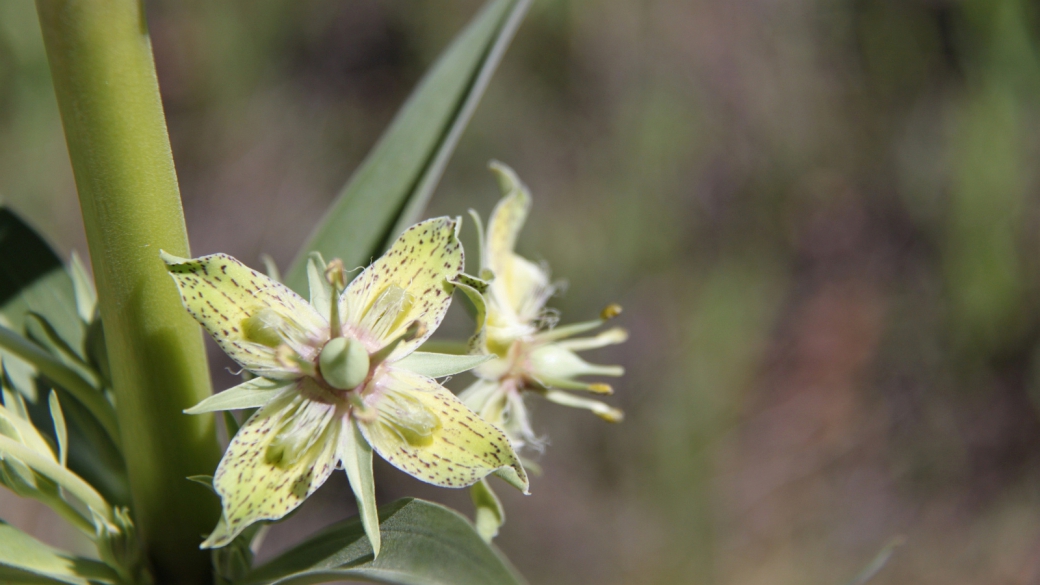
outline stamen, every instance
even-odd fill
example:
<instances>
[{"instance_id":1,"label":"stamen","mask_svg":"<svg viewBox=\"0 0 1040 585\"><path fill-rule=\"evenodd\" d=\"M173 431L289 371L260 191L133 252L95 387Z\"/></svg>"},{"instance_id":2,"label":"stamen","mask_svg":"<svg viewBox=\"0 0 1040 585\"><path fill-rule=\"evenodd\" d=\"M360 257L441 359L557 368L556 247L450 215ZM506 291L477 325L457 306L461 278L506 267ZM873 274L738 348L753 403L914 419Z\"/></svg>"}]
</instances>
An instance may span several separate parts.
<instances>
[{"instance_id":1,"label":"stamen","mask_svg":"<svg viewBox=\"0 0 1040 585\"><path fill-rule=\"evenodd\" d=\"M366 422L374 422L378 417L378 411L366 404L362 397L356 392L351 392L347 394L347 399L352 408L352 414L357 419Z\"/></svg>"},{"instance_id":2,"label":"stamen","mask_svg":"<svg viewBox=\"0 0 1040 585\"><path fill-rule=\"evenodd\" d=\"M555 388L571 390L580 390L602 395L611 395L615 392L610 384L598 383L587 383L572 379L556 378L549 378L542 376L535 381L542 386L546 388Z\"/></svg>"},{"instance_id":3,"label":"stamen","mask_svg":"<svg viewBox=\"0 0 1040 585\"><path fill-rule=\"evenodd\" d=\"M421 322L416 320L399 336L375 353L370 356L370 363L372 368L374 368L387 359L401 342L405 342L413 340L424 335L426 331L425 325Z\"/></svg>"},{"instance_id":4,"label":"stamen","mask_svg":"<svg viewBox=\"0 0 1040 585\"><path fill-rule=\"evenodd\" d=\"M540 333L535 336L536 340L545 342L558 340L594 329L602 325L606 321L616 317L621 314L622 310L621 306L617 304L612 304L601 310L600 319L568 325L551 329Z\"/></svg>"},{"instance_id":5,"label":"stamen","mask_svg":"<svg viewBox=\"0 0 1040 585\"><path fill-rule=\"evenodd\" d=\"M625 368L615 365L601 365L588 363L571 350L558 344L547 344L536 348L529 354L528 369L537 379L564 379L568 380L587 375L600 376L622 376Z\"/></svg>"},{"instance_id":6,"label":"stamen","mask_svg":"<svg viewBox=\"0 0 1040 585\"><path fill-rule=\"evenodd\" d=\"M550 390L544 393L546 399L561 405L579 408L583 408L589 410L607 422L617 423L622 421L624 417L623 411L612 407L602 402L572 395L568 393L559 391Z\"/></svg>"},{"instance_id":7,"label":"stamen","mask_svg":"<svg viewBox=\"0 0 1040 585\"><path fill-rule=\"evenodd\" d=\"M618 344L622 343L628 339L628 334L626 330L621 328L613 328L600 333L594 337L588 338L569 339L558 341L557 345L573 351L583 351L603 347L609 345Z\"/></svg>"}]
</instances>

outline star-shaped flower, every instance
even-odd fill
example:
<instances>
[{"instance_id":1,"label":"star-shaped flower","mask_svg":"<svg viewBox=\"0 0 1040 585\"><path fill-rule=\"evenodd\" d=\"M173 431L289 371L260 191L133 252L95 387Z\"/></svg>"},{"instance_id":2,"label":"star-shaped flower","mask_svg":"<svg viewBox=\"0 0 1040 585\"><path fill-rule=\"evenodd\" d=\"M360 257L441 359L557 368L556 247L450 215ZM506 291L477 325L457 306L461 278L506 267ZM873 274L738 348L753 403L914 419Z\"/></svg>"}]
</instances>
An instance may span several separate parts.
<instances>
[{"instance_id":1,"label":"star-shaped flower","mask_svg":"<svg viewBox=\"0 0 1040 585\"><path fill-rule=\"evenodd\" d=\"M475 369L478 380L459 395L461 400L488 421L503 429L516 447L540 444L530 424L523 394L538 394L554 403L586 409L611 422L619 422L624 414L602 402L573 394L566 390L581 390L601 394L612 394L610 385L580 381L579 377L587 375L618 376L623 374L622 367L593 365L580 358L576 352L623 342L628 337L624 329L614 328L589 338L567 339L574 335L595 329L620 312L620 307L613 305L605 309L598 320L553 328L545 327L551 320L545 306L554 291L546 269L514 253L516 239L530 210L531 198L526 188L511 169L494 161L490 167L497 176L504 195L492 213L485 237L482 233L481 273L492 278L483 296L486 300L485 326L471 341L474 352L492 354L495 358Z\"/></svg>"},{"instance_id":2,"label":"star-shaped flower","mask_svg":"<svg viewBox=\"0 0 1040 585\"><path fill-rule=\"evenodd\" d=\"M213 484L223 503L222 519L202 547L224 547L253 522L279 519L300 505L337 468L344 468L356 497L366 532L377 555L380 545L372 472L372 450L404 472L426 482L447 487L466 487L493 473L527 493L527 476L505 435L475 414L432 378L468 369L476 362L463 363L456 357L413 353L441 323L464 265L463 250L457 238L458 219L436 218L410 227L385 254L347 285L342 264L335 260L327 266L314 254L309 265L310 303L280 283L251 269L221 253L190 260L163 254L186 307L229 356L258 377L203 401L188 413L259 407L234 436L216 471Z\"/></svg>"}]
</instances>

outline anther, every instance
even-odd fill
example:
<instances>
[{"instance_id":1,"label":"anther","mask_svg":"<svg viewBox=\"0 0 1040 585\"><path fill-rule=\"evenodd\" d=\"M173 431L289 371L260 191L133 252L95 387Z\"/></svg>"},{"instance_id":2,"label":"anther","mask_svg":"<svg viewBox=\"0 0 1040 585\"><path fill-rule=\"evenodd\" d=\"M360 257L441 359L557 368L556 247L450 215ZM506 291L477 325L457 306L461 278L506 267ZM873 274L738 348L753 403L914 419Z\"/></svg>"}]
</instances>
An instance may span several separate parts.
<instances>
[{"instance_id":1,"label":"anther","mask_svg":"<svg viewBox=\"0 0 1040 585\"><path fill-rule=\"evenodd\" d=\"M613 303L604 308L599 316L603 320L607 320L612 319L616 317L622 313L622 308L619 304Z\"/></svg>"}]
</instances>

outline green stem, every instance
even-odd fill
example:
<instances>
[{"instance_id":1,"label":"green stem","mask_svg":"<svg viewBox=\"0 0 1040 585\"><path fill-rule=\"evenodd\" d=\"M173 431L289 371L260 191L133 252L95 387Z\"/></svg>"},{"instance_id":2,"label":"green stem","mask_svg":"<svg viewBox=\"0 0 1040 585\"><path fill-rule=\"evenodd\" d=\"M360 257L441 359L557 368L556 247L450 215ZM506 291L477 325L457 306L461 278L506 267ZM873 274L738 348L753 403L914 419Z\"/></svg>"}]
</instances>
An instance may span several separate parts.
<instances>
[{"instance_id":1,"label":"green stem","mask_svg":"<svg viewBox=\"0 0 1040 585\"><path fill-rule=\"evenodd\" d=\"M186 416L180 412L211 395L205 352L198 326L185 311L159 256L160 248L179 256L189 256L186 230L143 9L138 0L37 0L37 7L80 200L104 326L123 451L126 458L134 516L159 583L204 583L212 580L208 555L198 549L201 535L213 528L219 515L216 498L187 486L186 476L212 473L219 457L212 415Z\"/></svg>"}]
</instances>

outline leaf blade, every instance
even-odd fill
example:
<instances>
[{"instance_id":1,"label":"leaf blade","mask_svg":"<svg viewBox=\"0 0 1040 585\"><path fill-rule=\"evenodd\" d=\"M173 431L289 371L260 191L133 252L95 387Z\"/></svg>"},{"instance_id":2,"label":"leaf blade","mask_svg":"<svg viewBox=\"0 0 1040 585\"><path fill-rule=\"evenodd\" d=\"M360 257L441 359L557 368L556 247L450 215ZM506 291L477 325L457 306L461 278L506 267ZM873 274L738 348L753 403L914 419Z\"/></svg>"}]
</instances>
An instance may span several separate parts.
<instances>
[{"instance_id":1,"label":"leaf blade","mask_svg":"<svg viewBox=\"0 0 1040 585\"><path fill-rule=\"evenodd\" d=\"M306 259L311 251L319 251L327 258L341 258L348 269L367 264L408 225L416 219L440 177L443 169L528 5L530 0L493 0L475 17L432 66L371 152L352 177L304 245L286 276L287 286L299 292L306 284Z\"/></svg>"},{"instance_id":2,"label":"leaf blade","mask_svg":"<svg viewBox=\"0 0 1040 585\"><path fill-rule=\"evenodd\" d=\"M525 581L495 548L485 543L466 519L456 512L437 504L416 499L403 499L380 508L379 513L383 546L378 559L372 559L372 551L358 517L336 524L247 575L240 585L251 585L268 582L283 585L352 579L393 584L470 585L519 585Z\"/></svg>"},{"instance_id":3,"label":"leaf blade","mask_svg":"<svg viewBox=\"0 0 1040 585\"><path fill-rule=\"evenodd\" d=\"M66 583L74 585L89 585L88 580L114 583L118 581L116 574L112 569L100 562L76 557L53 548L33 538L10 525L0 521L0 569L8 569L24 572L40 578L40 582L49 582ZM0 577L5 576L0 571Z\"/></svg>"}]
</instances>

